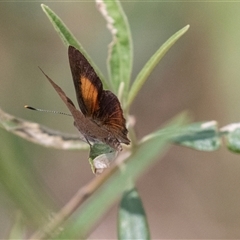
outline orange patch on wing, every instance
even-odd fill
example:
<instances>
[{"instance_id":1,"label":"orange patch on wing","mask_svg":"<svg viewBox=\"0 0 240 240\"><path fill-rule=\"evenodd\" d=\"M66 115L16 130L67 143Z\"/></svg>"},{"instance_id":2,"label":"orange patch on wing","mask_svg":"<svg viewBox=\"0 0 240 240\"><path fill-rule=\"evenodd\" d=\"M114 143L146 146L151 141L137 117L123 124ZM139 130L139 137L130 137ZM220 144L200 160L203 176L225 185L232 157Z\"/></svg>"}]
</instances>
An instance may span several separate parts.
<instances>
[{"instance_id":1,"label":"orange patch on wing","mask_svg":"<svg viewBox=\"0 0 240 240\"><path fill-rule=\"evenodd\" d=\"M81 83L81 91L83 100L88 112L88 114L92 115L95 111L99 109L98 96L98 90L87 77L83 77L83 75L80 79Z\"/></svg>"}]
</instances>

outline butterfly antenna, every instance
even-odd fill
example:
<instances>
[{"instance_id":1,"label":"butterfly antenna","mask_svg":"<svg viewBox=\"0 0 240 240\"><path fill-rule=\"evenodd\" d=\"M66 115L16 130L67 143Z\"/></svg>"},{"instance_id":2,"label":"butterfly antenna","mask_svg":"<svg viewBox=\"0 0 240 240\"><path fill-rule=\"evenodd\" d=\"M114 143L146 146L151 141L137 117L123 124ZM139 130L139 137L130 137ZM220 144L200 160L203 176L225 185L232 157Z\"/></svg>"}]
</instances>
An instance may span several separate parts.
<instances>
[{"instance_id":1,"label":"butterfly antenna","mask_svg":"<svg viewBox=\"0 0 240 240\"><path fill-rule=\"evenodd\" d=\"M27 105L23 106L28 109L37 111L51 113L64 115L69 116L73 116L70 114L58 111L50 110L41 109L32 107Z\"/></svg>"}]
</instances>

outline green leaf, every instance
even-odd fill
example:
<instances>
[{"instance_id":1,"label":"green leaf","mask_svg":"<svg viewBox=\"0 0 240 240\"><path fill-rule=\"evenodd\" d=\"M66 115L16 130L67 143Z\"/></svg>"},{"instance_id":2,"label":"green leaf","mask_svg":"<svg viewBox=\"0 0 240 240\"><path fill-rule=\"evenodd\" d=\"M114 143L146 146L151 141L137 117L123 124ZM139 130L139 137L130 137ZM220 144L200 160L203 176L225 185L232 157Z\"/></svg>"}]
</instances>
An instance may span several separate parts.
<instances>
[{"instance_id":1,"label":"green leaf","mask_svg":"<svg viewBox=\"0 0 240 240\"><path fill-rule=\"evenodd\" d=\"M127 19L119 1L115 0L111 1L107 0L97 0L97 6L99 10L107 21L107 25L109 30L112 35L112 41L109 46L108 66L109 76L114 91L117 95L120 85L123 84L123 100L128 92L131 74L132 68L133 54L132 45L132 41L130 29Z\"/></svg>"},{"instance_id":2,"label":"green leaf","mask_svg":"<svg viewBox=\"0 0 240 240\"><path fill-rule=\"evenodd\" d=\"M178 136L174 138L173 142L180 145L192 148L196 150L205 151L213 151L217 149L221 146L221 137L218 130L217 122L215 121L212 121L208 122L202 122L190 124L190 125L182 129L182 131Z\"/></svg>"},{"instance_id":3,"label":"green leaf","mask_svg":"<svg viewBox=\"0 0 240 240\"><path fill-rule=\"evenodd\" d=\"M111 162L117 157L117 151L113 149L109 146L105 144L101 143L95 143L90 147L89 160L90 165L92 170L94 174L99 174L103 172L103 170L109 167Z\"/></svg>"},{"instance_id":4,"label":"green leaf","mask_svg":"<svg viewBox=\"0 0 240 240\"><path fill-rule=\"evenodd\" d=\"M14 202L16 207L21 211L25 220L27 220L28 224L32 226L37 227L41 226L43 223L47 221L47 209L51 208L47 198L46 192L38 184L36 180L34 170L28 162L26 162L26 157L20 143L17 138L10 138L8 132L4 135L2 134L4 138L0 141L1 145L0 158L0 180L1 190L3 190L10 199Z\"/></svg>"},{"instance_id":5,"label":"green leaf","mask_svg":"<svg viewBox=\"0 0 240 240\"><path fill-rule=\"evenodd\" d=\"M130 90L128 98L127 107L128 108L129 108L131 104L147 79L155 67L167 52L182 35L189 29L189 25L188 25L183 28L177 32L166 41L157 51L148 61L140 72L137 76Z\"/></svg>"},{"instance_id":6,"label":"green leaf","mask_svg":"<svg viewBox=\"0 0 240 240\"><path fill-rule=\"evenodd\" d=\"M23 217L20 211L18 211L16 215L16 217L15 222L10 231L8 239L14 239L12 240L16 239L20 240L21 239L25 239L26 231L23 221Z\"/></svg>"},{"instance_id":7,"label":"green leaf","mask_svg":"<svg viewBox=\"0 0 240 240\"><path fill-rule=\"evenodd\" d=\"M41 4L41 6L44 12L47 16L57 32L65 45L67 46L69 45L73 46L79 50L87 59L94 69L99 77L102 81L105 88L108 88L108 84L105 79L103 75L96 65L91 59L90 57L82 46L76 39L69 29L66 26L63 22L58 16L58 15L53 12L49 7L43 4Z\"/></svg>"},{"instance_id":8,"label":"green leaf","mask_svg":"<svg viewBox=\"0 0 240 240\"><path fill-rule=\"evenodd\" d=\"M139 195L136 189L134 188L130 190L125 192L124 193L120 205L118 217L118 239L120 240L131 239L140 239L142 240L146 239L150 239L150 235L145 212Z\"/></svg>"},{"instance_id":9,"label":"green leaf","mask_svg":"<svg viewBox=\"0 0 240 240\"><path fill-rule=\"evenodd\" d=\"M65 231L60 235L55 238L58 239L68 239L80 237L84 239L90 230L99 219L114 202L125 189L131 180L135 181L135 180L164 154L167 149L167 145L175 133L179 131L181 126L185 120L185 116L179 116L175 119L166 127L167 128L162 130L162 135L159 131L158 137L148 140L136 147L134 151L131 156L126 159L126 165L122 166L123 171L117 171L86 201L80 208L76 210L74 219L68 221L68 224L64 227Z\"/></svg>"},{"instance_id":10,"label":"green leaf","mask_svg":"<svg viewBox=\"0 0 240 240\"><path fill-rule=\"evenodd\" d=\"M221 131L225 136L226 143L229 150L233 151L235 153L240 153L240 123L233 123L235 124L230 124L222 128Z\"/></svg>"},{"instance_id":11,"label":"green leaf","mask_svg":"<svg viewBox=\"0 0 240 240\"><path fill-rule=\"evenodd\" d=\"M41 4L41 6L44 12L47 16L57 32L62 40L66 46L71 45L77 48L82 52L85 54L86 54L85 50L82 47L70 31L58 16L58 15L53 12L49 7L43 4Z\"/></svg>"},{"instance_id":12,"label":"green leaf","mask_svg":"<svg viewBox=\"0 0 240 240\"><path fill-rule=\"evenodd\" d=\"M84 150L89 149L89 145L85 142L84 143L85 138L80 135L74 135L58 132L60 131L53 130L39 124L21 119L7 113L0 109L0 128L2 128L9 132L29 141L46 147L50 147L60 149L71 150L75 149Z\"/></svg>"}]
</instances>

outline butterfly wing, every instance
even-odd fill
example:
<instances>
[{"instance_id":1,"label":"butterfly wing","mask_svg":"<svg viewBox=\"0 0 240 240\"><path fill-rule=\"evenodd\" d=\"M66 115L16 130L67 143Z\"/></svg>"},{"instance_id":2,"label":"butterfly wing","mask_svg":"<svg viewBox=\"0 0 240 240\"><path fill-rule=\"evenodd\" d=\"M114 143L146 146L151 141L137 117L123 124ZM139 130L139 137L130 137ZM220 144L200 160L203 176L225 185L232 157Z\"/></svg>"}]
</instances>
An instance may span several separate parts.
<instances>
[{"instance_id":1,"label":"butterfly wing","mask_svg":"<svg viewBox=\"0 0 240 240\"><path fill-rule=\"evenodd\" d=\"M105 127L117 137L122 143L129 144L130 142L128 138L127 137L128 130L126 128L126 121L124 117L123 118L123 113L118 99L111 91L107 91L103 90L99 105L100 106L99 110L95 112L93 116L93 120L99 125Z\"/></svg>"},{"instance_id":2,"label":"butterfly wing","mask_svg":"<svg viewBox=\"0 0 240 240\"><path fill-rule=\"evenodd\" d=\"M49 76L45 74L43 70L40 67L40 69L45 76L51 84L70 111L74 119L75 125L83 135L84 136L80 138L83 140L87 139L86 138L85 133L85 124L84 126L85 119L84 115L76 108L74 104L71 100L71 99L67 97L63 90L52 80Z\"/></svg>"},{"instance_id":3,"label":"butterfly wing","mask_svg":"<svg viewBox=\"0 0 240 240\"><path fill-rule=\"evenodd\" d=\"M90 119L85 117L82 112L79 111L74 105L70 98L68 98L62 89L50 78L45 74L41 68L40 69L45 76L51 84L70 111L74 119L74 124L76 128L80 131L80 138L85 141L89 142L90 141L94 141L99 140L109 145L113 148L119 151L121 150L121 147L119 141L113 136L109 136L109 131L105 128L100 128L95 122Z\"/></svg>"},{"instance_id":4,"label":"butterfly wing","mask_svg":"<svg viewBox=\"0 0 240 240\"><path fill-rule=\"evenodd\" d=\"M103 90L102 84L100 79L93 68L81 52L72 46L69 46L68 53L69 57L69 61L73 79L78 103L81 110L83 114L87 117L91 118L98 126L106 129L119 141L126 144L131 143L127 137L128 132L125 125L126 124L120 104L117 98L112 92Z\"/></svg>"},{"instance_id":5,"label":"butterfly wing","mask_svg":"<svg viewBox=\"0 0 240 240\"><path fill-rule=\"evenodd\" d=\"M99 110L99 99L102 93L103 89L102 84L99 78L92 67L82 53L72 46L69 46L68 51L69 61L75 88L77 99L80 109L85 116L91 117L95 111Z\"/></svg>"}]
</instances>

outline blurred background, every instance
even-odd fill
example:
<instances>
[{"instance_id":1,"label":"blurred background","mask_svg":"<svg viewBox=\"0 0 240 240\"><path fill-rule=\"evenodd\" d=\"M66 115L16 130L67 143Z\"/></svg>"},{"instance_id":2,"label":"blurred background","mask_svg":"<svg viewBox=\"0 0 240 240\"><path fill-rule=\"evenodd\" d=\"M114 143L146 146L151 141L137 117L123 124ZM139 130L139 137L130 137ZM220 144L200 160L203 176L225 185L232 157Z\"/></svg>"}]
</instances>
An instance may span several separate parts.
<instances>
[{"instance_id":1,"label":"blurred background","mask_svg":"<svg viewBox=\"0 0 240 240\"><path fill-rule=\"evenodd\" d=\"M183 27L190 23L190 29L170 50L153 72L137 97L131 109L131 114L137 118L136 131L139 138L153 131L176 114L184 110L190 110L195 121L217 120L220 127L235 122L240 122L239 94L240 84L240 3L142 2L130 2L124 1L122 5L131 26L134 48L134 63L132 77L134 79L145 63L170 36ZM164 238L240 238L240 156L230 152L224 147L215 152L198 152L183 147L173 146L163 159L140 178L137 184L148 217L152 239ZM68 62L67 50L40 7L40 3L0 2L0 49L1 53L0 76L0 107L7 112L18 117L39 123L54 129L70 133L77 133L70 118L62 116L29 111L22 107L26 104L41 108L67 112L66 107L39 70L38 65L55 81L60 85L71 99L76 103L75 95ZM64 205L79 188L94 178L87 160L88 152L54 150L30 143L5 131L0 128L0 181L0 238L6 237L13 223L18 207L17 201L12 201L15 191L5 191L7 185L22 180L23 188L30 184L39 188L39 197L52 204L56 210ZM107 78L106 60L107 56L107 46L111 40L105 21L97 10L94 2L90 1L74 3L57 3L52 2L46 3L67 25ZM98 224L89 239L116 239L116 220L118 203L116 203Z\"/></svg>"}]
</instances>

